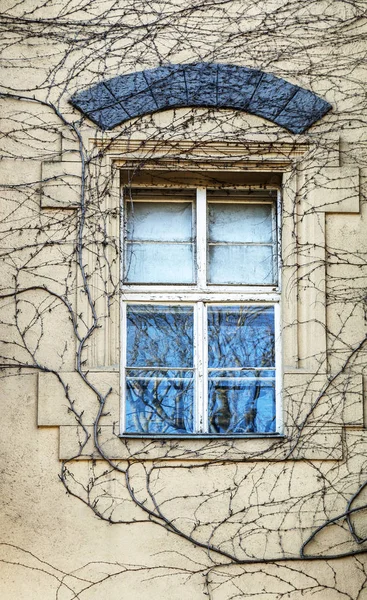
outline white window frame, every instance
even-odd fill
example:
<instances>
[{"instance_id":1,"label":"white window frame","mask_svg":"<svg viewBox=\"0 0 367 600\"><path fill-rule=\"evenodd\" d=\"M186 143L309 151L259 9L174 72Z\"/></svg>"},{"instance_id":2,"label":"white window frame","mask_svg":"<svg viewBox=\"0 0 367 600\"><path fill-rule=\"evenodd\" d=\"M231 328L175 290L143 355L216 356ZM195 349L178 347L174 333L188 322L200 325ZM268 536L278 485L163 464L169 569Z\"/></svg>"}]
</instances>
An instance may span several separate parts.
<instances>
[{"instance_id":1,"label":"white window frame","mask_svg":"<svg viewBox=\"0 0 367 600\"><path fill-rule=\"evenodd\" d=\"M278 193L275 205L276 253L276 263L277 281L276 285L254 285L208 284L206 280L208 245L208 230L207 217L208 213L207 188L190 186L190 189L196 189L196 218L192 221L195 228L197 276L196 284L124 284L125 268L124 250L125 246L125 200L121 192L121 206L120 273L122 285L121 302L120 336L121 352L120 385L121 391L120 436L128 438L210 438L221 439L225 438L274 437L283 433L282 403L281 393L282 379L281 309L281 231L280 227L281 203L281 194L278 188L267 188ZM126 310L127 304L157 305L167 304L174 305L194 305L194 358L195 388L194 425L195 432L185 434L125 433L125 424L126 387L125 383L126 369ZM205 432L205 426L208 422L208 359L206 313L208 304L215 305L257 305L274 307L275 352L275 380L276 424L275 433L217 434ZM147 187L133 184L132 188ZM236 186L236 190L249 188L240 188ZM183 186L175 186L181 190ZM230 191L230 186L225 190ZM234 202L229 198L228 202Z\"/></svg>"}]
</instances>

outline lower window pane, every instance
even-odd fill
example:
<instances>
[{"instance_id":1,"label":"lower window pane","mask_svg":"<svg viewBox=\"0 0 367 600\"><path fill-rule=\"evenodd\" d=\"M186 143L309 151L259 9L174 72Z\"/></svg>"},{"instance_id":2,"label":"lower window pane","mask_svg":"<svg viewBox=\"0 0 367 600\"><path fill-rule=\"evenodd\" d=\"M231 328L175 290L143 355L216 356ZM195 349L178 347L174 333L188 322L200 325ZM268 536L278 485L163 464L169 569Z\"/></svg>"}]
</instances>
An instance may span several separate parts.
<instances>
[{"instance_id":1,"label":"lower window pane","mask_svg":"<svg viewBox=\"0 0 367 600\"><path fill-rule=\"evenodd\" d=\"M127 368L139 367L144 368L174 368L178 369L193 368L193 307L186 306L152 305L139 304L127 306Z\"/></svg>"},{"instance_id":2,"label":"lower window pane","mask_svg":"<svg viewBox=\"0 0 367 600\"><path fill-rule=\"evenodd\" d=\"M150 434L180 434L193 432L194 375L193 354L193 306L188 306L135 304L127 306L126 393L126 422L125 429L127 433Z\"/></svg>"},{"instance_id":3,"label":"lower window pane","mask_svg":"<svg viewBox=\"0 0 367 600\"><path fill-rule=\"evenodd\" d=\"M208 307L208 361L209 371L214 368L229 369L239 368L243 370L255 368L275 368L274 337L274 307L261 305L213 305Z\"/></svg>"},{"instance_id":4,"label":"lower window pane","mask_svg":"<svg viewBox=\"0 0 367 600\"><path fill-rule=\"evenodd\" d=\"M201 331L208 336L207 396L197 396L200 404L196 406L195 397L205 373L202 369L202 362L198 360L197 371L194 364L194 337L194 309L193 305L147 304L128 304L126 311L126 319L125 414L125 432L129 434L152 435L179 435L200 433L196 428L194 415L208 414L206 432L216 436L276 433L275 356L274 306L255 304L208 304L207 309L207 323L198 322L197 344L202 343Z\"/></svg>"},{"instance_id":5,"label":"lower window pane","mask_svg":"<svg viewBox=\"0 0 367 600\"><path fill-rule=\"evenodd\" d=\"M275 363L274 340L274 307L261 305L213 305L208 307L208 400L209 432L213 434L230 434L271 433L275 432Z\"/></svg>"},{"instance_id":6,"label":"lower window pane","mask_svg":"<svg viewBox=\"0 0 367 600\"><path fill-rule=\"evenodd\" d=\"M209 433L216 434L275 433L275 385L273 380L245 380L238 378L221 380L220 378L209 378Z\"/></svg>"},{"instance_id":7,"label":"lower window pane","mask_svg":"<svg viewBox=\"0 0 367 600\"><path fill-rule=\"evenodd\" d=\"M193 433L193 391L194 387L192 377L188 378L151 378L127 377L126 384L126 433L174 434Z\"/></svg>"}]
</instances>

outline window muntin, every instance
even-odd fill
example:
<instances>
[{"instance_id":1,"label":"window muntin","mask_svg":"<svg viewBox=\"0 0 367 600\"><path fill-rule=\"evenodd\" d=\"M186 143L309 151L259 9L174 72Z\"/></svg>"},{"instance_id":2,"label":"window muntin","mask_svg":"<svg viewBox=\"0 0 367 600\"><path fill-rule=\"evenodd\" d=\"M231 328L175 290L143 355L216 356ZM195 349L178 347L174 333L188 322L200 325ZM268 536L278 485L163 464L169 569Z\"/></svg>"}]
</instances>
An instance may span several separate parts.
<instances>
[{"instance_id":1,"label":"window muntin","mask_svg":"<svg viewBox=\"0 0 367 600\"><path fill-rule=\"evenodd\" d=\"M178 244L186 245L190 232L194 259L193 283L188 286L182 274L180 263L174 265L172 252L165 258L173 275L165 280L161 273L167 267L163 260L157 264L153 281L133 281L126 274L126 259L123 311L124 319L122 384L123 406L121 429L123 435L163 436L186 435L231 436L273 434L280 429L279 408L279 319L278 292L274 293L277 277L276 196L274 192L255 194L233 191L211 191L200 188L188 203L189 190L130 190L125 205L125 257L129 255L128 245L136 242L135 231L140 241L163 246L169 238ZM210 273L221 273L211 265L211 246L252 248L254 258L244 264L247 273L244 277L243 260L226 270L231 272L230 283L219 284ZM169 214L170 228L164 227L165 211ZM252 266L262 260L265 266ZM250 280L248 273L259 274ZM141 222L134 224L137 214Z\"/></svg>"}]
</instances>

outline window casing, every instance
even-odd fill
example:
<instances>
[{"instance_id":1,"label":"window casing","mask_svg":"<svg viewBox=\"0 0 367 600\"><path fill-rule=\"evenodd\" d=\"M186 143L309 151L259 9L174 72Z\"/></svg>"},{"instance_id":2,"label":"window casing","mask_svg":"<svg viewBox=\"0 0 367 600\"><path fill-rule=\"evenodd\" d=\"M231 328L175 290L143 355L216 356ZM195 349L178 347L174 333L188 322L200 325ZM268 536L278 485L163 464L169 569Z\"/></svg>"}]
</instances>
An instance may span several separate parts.
<instances>
[{"instance_id":1,"label":"window casing","mask_svg":"<svg viewBox=\"0 0 367 600\"><path fill-rule=\"evenodd\" d=\"M122 384L121 434L125 436L170 437L238 437L252 435L273 435L281 432L280 401L279 290L279 242L278 219L280 196L276 190L257 191L241 190L139 188L124 188L123 214L122 309Z\"/></svg>"}]
</instances>

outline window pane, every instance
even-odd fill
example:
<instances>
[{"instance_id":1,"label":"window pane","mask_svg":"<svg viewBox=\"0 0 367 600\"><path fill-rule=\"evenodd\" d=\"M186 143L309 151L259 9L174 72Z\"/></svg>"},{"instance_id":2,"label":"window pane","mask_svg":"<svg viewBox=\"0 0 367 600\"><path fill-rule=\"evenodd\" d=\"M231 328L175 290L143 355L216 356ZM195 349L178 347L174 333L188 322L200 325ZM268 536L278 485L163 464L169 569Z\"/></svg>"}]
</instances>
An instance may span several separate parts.
<instances>
[{"instance_id":1,"label":"window pane","mask_svg":"<svg viewBox=\"0 0 367 600\"><path fill-rule=\"evenodd\" d=\"M168 434L193 433L193 378L151 378L127 377L126 382L126 433Z\"/></svg>"},{"instance_id":2,"label":"window pane","mask_svg":"<svg viewBox=\"0 0 367 600\"><path fill-rule=\"evenodd\" d=\"M125 281L128 283L169 283L180 283L186 284L194 282L194 271L193 246L188 244L148 243L128 243L126 246L125 269Z\"/></svg>"},{"instance_id":3,"label":"window pane","mask_svg":"<svg viewBox=\"0 0 367 600\"><path fill-rule=\"evenodd\" d=\"M275 367L274 346L274 307L257 305L251 306L223 306L213 305L208 307L208 342L209 346L208 359L208 368L244 368L249 367L254 368Z\"/></svg>"},{"instance_id":4,"label":"window pane","mask_svg":"<svg viewBox=\"0 0 367 600\"><path fill-rule=\"evenodd\" d=\"M192 241L192 202L127 202L127 240L133 240L156 241L176 241L181 242L188 241Z\"/></svg>"},{"instance_id":5,"label":"window pane","mask_svg":"<svg viewBox=\"0 0 367 600\"><path fill-rule=\"evenodd\" d=\"M231 202L223 203L211 202L209 206L209 269L208 282L216 284L229 284L268 285L276 282L276 274L274 270L275 234L273 216L273 204L267 203L237 203Z\"/></svg>"},{"instance_id":6,"label":"window pane","mask_svg":"<svg viewBox=\"0 0 367 600\"><path fill-rule=\"evenodd\" d=\"M234 245L209 245L209 282L215 284L232 284L267 285L275 283L273 264L273 250L272 246L242 245L238 246Z\"/></svg>"},{"instance_id":7,"label":"window pane","mask_svg":"<svg viewBox=\"0 0 367 600\"><path fill-rule=\"evenodd\" d=\"M193 306L141 305L128 305L127 310L127 367L138 367L193 368Z\"/></svg>"},{"instance_id":8,"label":"window pane","mask_svg":"<svg viewBox=\"0 0 367 600\"><path fill-rule=\"evenodd\" d=\"M259 378L261 379L274 378L274 369L268 368L264 369L258 368L253 368L237 367L229 369L214 368L210 369L210 375L214 377L220 378L224 378L237 379L235 378L248 379Z\"/></svg>"},{"instance_id":9,"label":"window pane","mask_svg":"<svg viewBox=\"0 0 367 600\"><path fill-rule=\"evenodd\" d=\"M209 378L209 433L227 434L270 433L275 432L275 384L273 380L247 379L243 380L239 378L225 380Z\"/></svg>"},{"instance_id":10,"label":"window pane","mask_svg":"<svg viewBox=\"0 0 367 600\"><path fill-rule=\"evenodd\" d=\"M272 212L272 204L220 203L209 203L209 242L217 242L268 243L272 243L273 239Z\"/></svg>"},{"instance_id":11,"label":"window pane","mask_svg":"<svg viewBox=\"0 0 367 600\"><path fill-rule=\"evenodd\" d=\"M193 307L189 306L145 305L129 305L127 311L126 425L126 431L138 433L184 433L193 431L193 392L194 388L193 351Z\"/></svg>"},{"instance_id":12,"label":"window pane","mask_svg":"<svg viewBox=\"0 0 367 600\"><path fill-rule=\"evenodd\" d=\"M189 190L166 190L143 188L131 190L126 203L125 218L126 226L124 272L124 280L128 283L172 284L177 283L187 284L195 282L193 219L194 192Z\"/></svg>"},{"instance_id":13,"label":"window pane","mask_svg":"<svg viewBox=\"0 0 367 600\"><path fill-rule=\"evenodd\" d=\"M260 306L208 306L208 385L209 431L213 433L228 434L275 432L275 373L274 338L274 307Z\"/></svg>"}]
</instances>

